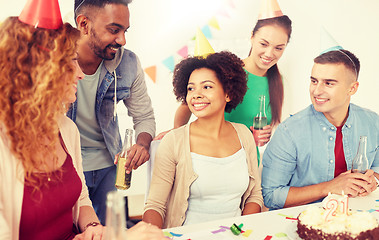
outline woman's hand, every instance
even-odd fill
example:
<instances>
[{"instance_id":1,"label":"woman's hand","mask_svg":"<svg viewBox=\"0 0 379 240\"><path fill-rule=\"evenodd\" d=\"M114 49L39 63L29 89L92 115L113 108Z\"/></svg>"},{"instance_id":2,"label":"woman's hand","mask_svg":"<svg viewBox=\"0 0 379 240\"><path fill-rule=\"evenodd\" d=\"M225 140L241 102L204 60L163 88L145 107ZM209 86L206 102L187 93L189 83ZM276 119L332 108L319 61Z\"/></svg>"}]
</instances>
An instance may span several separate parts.
<instances>
[{"instance_id":1,"label":"woman's hand","mask_svg":"<svg viewBox=\"0 0 379 240\"><path fill-rule=\"evenodd\" d=\"M153 140L161 140L166 134L172 130L172 129L165 131L158 134Z\"/></svg>"},{"instance_id":2,"label":"woman's hand","mask_svg":"<svg viewBox=\"0 0 379 240\"><path fill-rule=\"evenodd\" d=\"M80 234L77 234L73 240L100 240L105 239L105 227L101 225L96 225L98 226L90 226L85 229L85 231Z\"/></svg>"},{"instance_id":3,"label":"woman's hand","mask_svg":"<svg viewBox=\"0 0 379 240\"><path fill-rule=\"evenodd\" d=\"M271 138L272 126L270 125L265 125L262 130L257 130L252 127L254 126L250 126L250 130L252 131L256 145L256 146L260 147L265 145L270 139Z\"/></svg>"},{"instance_id":4,"label":"woman's hand","mask_svg":"<svg viewBox=\"0 0 379 240\"><path fill-rule=\"evenodd\" d=\"M157 226L141 221L131 228L127 230L127 240L167 240L164 235L161 229L160 230Z\"/></svg>"}]
</instances>

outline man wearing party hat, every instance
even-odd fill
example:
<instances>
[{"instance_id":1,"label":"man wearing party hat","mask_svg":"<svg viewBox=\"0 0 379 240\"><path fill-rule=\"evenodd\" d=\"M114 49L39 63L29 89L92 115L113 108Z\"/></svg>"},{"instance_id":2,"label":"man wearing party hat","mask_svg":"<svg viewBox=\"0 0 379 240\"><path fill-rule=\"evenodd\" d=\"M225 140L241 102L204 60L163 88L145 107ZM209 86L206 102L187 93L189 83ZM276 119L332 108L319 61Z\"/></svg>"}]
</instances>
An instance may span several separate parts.
<instances>
[{"instance_id":1,"label":"man wearing party hat","mask_svg":"<svg viewBox=\"0 0 379 240\"><path fill-rule=\"evenodd\" d=\"M116 103L122 100L128 110L128 115L133 118L136 139L136 143L130 149L125 167L128 173L137 168L149 159L149 151L150 143L155 134L155 120L151 101L148 95L143 71L138 58L132 51L123 48L126 42L125 33L129 27L129 10L128 5L132 0L106 0L102 1L90 0L75 0L75 19L77 26L81 33L81 39L78 49L78 62L85 75L84 79L78 85L77 100L67 114L78 126L81 136L81 140L84 172L91 199L97 214L102 224L105 223L106 196L109 191L115 190L116 167L114 163L115 156L121 152L122 143L119 128Z\"/></svg>"},{"instance_id":2,"label":"man wearing party hat","mask_svg":"<svg viewBox=\"0 0 379 240\"><path fill-rule=\"evenodd\" d=\"M312 104L305 109L294 115L279 125L264 154L263 159L262 186L265 205L271 209L275 209L305 204L318 201L327 196L329 192L339 194L343 192L351 197L364 196L370 193L376 189L379 169L379 155L377 147L379 143L379 116L374 112L350 103L351 97L357 92L359 84L358 79L360 63L357 57L349 51L345 50L331 38L324 30L321 35L323 44L321 54L315 58L310 78L310 86L309 91ZM352 162L357 152L360 136L367 136L367 149L368 169L365 173L351 172Z\"/></svg>"}]
</instances>

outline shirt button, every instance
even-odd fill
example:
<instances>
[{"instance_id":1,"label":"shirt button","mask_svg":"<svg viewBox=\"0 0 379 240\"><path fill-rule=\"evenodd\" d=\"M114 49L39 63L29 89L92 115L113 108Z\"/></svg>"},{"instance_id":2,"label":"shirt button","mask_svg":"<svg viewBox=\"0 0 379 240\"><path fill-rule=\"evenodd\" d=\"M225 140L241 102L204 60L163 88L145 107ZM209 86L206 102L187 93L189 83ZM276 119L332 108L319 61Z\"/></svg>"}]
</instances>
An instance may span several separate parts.
<instances>
[{"instance_id":1,"label":"shirt button","mask_svg":"<svg viewBox=\"0 0 379 240\"><path fill-rule=\"evenodd\" d=\"M333 139L333 137L328 138L330 139L331 142Z\"/></svg>"},{"instance_id":2,"label":"shirt button","mask_svg":"<svg viewBox=\"0 0 379 240\"><path fill-rule=\"evenodd\" d=\"M326 131L326 127L323 127L322 130L325 131Z\"/></svg>"},{"instance_id":3,"label":"shirt button","mask_svg":"<svg viewBox=\"0 0 379 240\"><path fill-rule=\"evenodd\" d=\"M336 128L332 127L329 129L333 130Z\"/></svg>"},{"instance_id":4,"label":"shirt button","mask_svg":"<svg viewBox=\"0 0 379 240\"><path fill-rule=\"evenodd\" d=\"M351 125L347 125L348 128L351 128Z\"/></svg>"},{"instance_id":5,"label":"shirt button","mask_svg":"<svg viewBox=\"0 0 379 240\"><path fill-rule=\"evenodd\" d=\"M335 161L331 160L330 159L330 163L333 163Z\"/></svg>"}]
</instances>

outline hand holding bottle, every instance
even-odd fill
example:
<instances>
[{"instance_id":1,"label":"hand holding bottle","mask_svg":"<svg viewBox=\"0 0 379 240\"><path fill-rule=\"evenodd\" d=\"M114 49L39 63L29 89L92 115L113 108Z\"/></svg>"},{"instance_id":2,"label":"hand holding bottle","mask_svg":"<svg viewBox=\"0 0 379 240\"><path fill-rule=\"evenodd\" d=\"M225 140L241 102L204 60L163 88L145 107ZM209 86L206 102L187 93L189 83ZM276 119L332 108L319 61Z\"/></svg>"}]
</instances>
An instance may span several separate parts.
<instances>
[{"instance_id":1,"label":"hand holding bottle","mask_svg":"<svg viewBox=\"0 0 379 240\"><path fill-rule=\"evenodd\" d=\"M260 147L263 146L270 140L272 131L272 126L270 125L266 125L260 130L254 129L253 125L252 127L251 125L250 130L252 131L256 145L256 146Z\"/></svg>"},{"instance_id":2,"label":"hand holding bottle","mask_svg":"<svg viewBox=\"0 0 379 240\"><path fill-rule=\"evenodd\" d=\"M358 194L358 196L365 196L372 192L376 190L377 186L377 183L374 175L374 171L370 169L369 169L365 172L364 176L365 175L371 180L367 181L367 189L363 188L361 188L361 190Z\"/></svg>"},{"instance_id":3,"label":"hand holding bottle","mask_svg":"<svg viewBox=\"0 0 379 240\"><path fill-rule=\"evenodd\" d=\"M265 95L261 95L259 98L260 102L260 110L258 114L253 118L253 126L250 127L250 129L253 133L254 138L255 142L258 147L263 146L270 140L272 128L271 125L267 125L267 118L265 108L266 110L265 99Z\"/></svg>"},{"instance_id":4,"label":"hand holding bottle","mask_svg":"<svg viewBox=\"0 0 379 240\"><path fill-rule=\"evenodd\" d=\"M131 171L126 172L125 166L126 166L127 159L129 158L129 152L132 146L133 129L126 129L125 138L123 145L123 147L121 153L116 155L116 160L115 161L117 165L117 168L115 186L116 188L124 190L130 188L131 180Z\"/></svg>"}]
</instances>

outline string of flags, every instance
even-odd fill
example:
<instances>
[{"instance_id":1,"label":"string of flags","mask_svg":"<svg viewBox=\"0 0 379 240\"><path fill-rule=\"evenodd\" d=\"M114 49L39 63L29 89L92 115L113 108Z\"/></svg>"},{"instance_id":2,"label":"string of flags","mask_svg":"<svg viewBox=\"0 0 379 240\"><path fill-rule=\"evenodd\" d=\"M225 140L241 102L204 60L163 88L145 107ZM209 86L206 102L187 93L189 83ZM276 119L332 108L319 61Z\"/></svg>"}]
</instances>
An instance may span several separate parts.
<instances>
[{"instance_id":1,"label":"string of flags","mask_svg":"<svg viewBox=\"0 0 379 240\"><path fill-rule=\"evenodd\" d=\"M206 56L207 54L215 52L210 44L207 40L213 38L211 29L220 30L220 26L216 16L212 16L202 28L197 28L197 31L195 35L191 40L195 40L195 47L193 55L196 56ZM262 0L261 8L258 19L263 19L281 16L284 16L277 1L278 0ZM333 50L343 49L334 39L328 31L321 25L320 34L320 52L322 53ZM178 61L189 56L189 47L185 45L172 54L162 60L162 64L171 72L173 72L175 66ZM228 18L230 18L227 10L236 8L233 0L224 0L223 6L219 8L215 15ZM143 68L148 77L155 83L157 79L157 64ZM181 58L175 58L178 54Z\"/></svg>"},{"instance_id":2,"label":"string of flags","mask_svg":"<svg viewBox=\"0 0 379 240\"><path fill-rule=\"evenodd\" d=\"M216 16L212 16L206 24L202 28L198 28L195 36L193 39L196 43L194 56L202 56L206 55L210 53L214 53L214 51L207 39L211 39L213 38L211 29L220 30L220 26L218 20ZM234 0L225 0L226 4L217 11L216 15L228 18L230 18L227 9L235 8ZM176 64L177 63L175 59L174 54L172 54L163 59L161 63L172 73ZM157 78L157 64L143 68L146 74L155 84ZM184 45L184 46L177 50L175 54L179 55L181 59L187 58L189 54L188 49L188 45Z\"/></svg>"}]
</instances>

